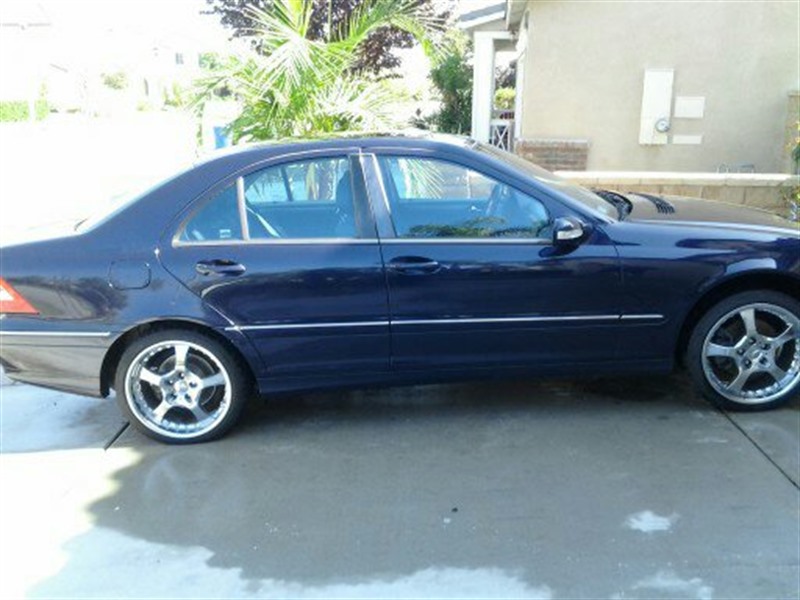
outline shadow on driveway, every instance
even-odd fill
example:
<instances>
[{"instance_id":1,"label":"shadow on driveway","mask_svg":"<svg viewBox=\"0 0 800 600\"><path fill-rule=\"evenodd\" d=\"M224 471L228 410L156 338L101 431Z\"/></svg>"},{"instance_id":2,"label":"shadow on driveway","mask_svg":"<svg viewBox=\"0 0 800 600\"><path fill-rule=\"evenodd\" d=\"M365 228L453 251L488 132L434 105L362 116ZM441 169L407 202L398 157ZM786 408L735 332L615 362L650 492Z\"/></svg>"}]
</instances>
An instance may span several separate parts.
<instances>
[{"instance_id":1,"label":"shadow on driveway","mask_svg":"<svg viewBox=\"0 0 800 600\"><path fill-rule=\"evenodd\" d=\"M436 386L307 395L253 404L241 427L219 443L167 448L128 430L109 452L135 451L138 461L112 473L115 491L87 506L95 527L63 544L68 559L61 570L32 589L33 596L110 596L475 597L640 597L701 598L743 596L780 598L797 596L800 570L798 490L730 420L694 394L682 377L663 377L632 380L513 382ZM799 413L797 404L775 413L777 421L792 423Z\"/></svg>"}]
</instances>

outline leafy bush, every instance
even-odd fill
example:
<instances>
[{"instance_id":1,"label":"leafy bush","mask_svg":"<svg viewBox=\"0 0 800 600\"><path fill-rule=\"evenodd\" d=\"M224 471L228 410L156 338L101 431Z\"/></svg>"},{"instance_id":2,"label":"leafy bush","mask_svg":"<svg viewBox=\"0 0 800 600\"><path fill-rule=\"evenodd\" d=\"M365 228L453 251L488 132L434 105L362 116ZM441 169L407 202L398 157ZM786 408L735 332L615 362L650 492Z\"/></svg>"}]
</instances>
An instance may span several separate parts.
<instances>
[{"instance_id":1,"label":"leafy bush","mask_svg":"<svg viewBox=\"0 0 800 600\"><path fill-rule=\"evenodd\" d=\"M101 78L104 85L115 90L121 90L126 88L128 84L126 72L119 71L119 72L101 74Z\"/></svg>"},{"instance_id":2,"label":"leafy bush","mask_svg":"<svg viewBox=\"0 0 800 600\"><path fill-rule=\"evenodd\" d=\"M224 61L217 52L204 52L199 55L198 63L201 69L208 71L213 71L221 69L224 65Z\"/></svg>"},{"instance_id":3,"label":"leafy bush","mask_svg":"<svg viewBox=\"0 0 800 600\"><path fill-rule=\"evenodd\" d=\"M169 89L165 88L164 91L164 106L167 107L182 109L188 106L191 100L187 97L187 92L178 82L173 82Z\"/></svg>"},{"instance_id":4,"label":"leafy bush","mask_svg":"<svg viewBox=\"0 0 800 600\"><path fill-rule=\"evenodd\" d=\"M5 122L24 121L28 120L29 114L28 104L26 102L18 101L2 101L0 104L0 121Z\"/></svg>"},{"instance_id":5,"label":"leafy bush","mask_svg":"<svg viewBox=\"0 0 800 600\"><path fill-rule=\"evenodd\" d=\"M506 110L513 110L514 108L516 94L515 89L503 87L495 90L494 103L495 108Z\"/></svg>"},{"instance_id":6,"label":"leafy bush","mask_svg":"<svg viewBox=\"0 0 800 600\"><path fill-rule=\"evenodd\" d=\"M28 103L24 101L0 101L0 122L12 122L27 121L29 118L29 110ZM45 118L49 112L49 106L46 100L41 98L35 102L35 116L36 120L41 120Z\"/></svg>"},{"instance_id":7,"label":"leafy bush","mask_svg":"<svg viewBox=\"0 0 800 600\"><path fill-rule=\"evenodd\" d=\"M471 130L472 90L472 81L473 71L469 63L470 53L468 44L463 40L452 40L450 51L432 69L430 77L441 97L442 103L440 110L427 118L423 124L439 132L469 135Z\"/></svg>"},{"instance_id":8,"label":"leafy bush","mask_svg":"<svg viewBox=\"0 0 800 600\"><path fill-rule=\"evenodd\" d=\"M796 221L800 221L800 186L790 186L792 187L787 187L781 190L781 195L786 206L787 210L787 217L791 220Z\"/></svg>"}]
</instances>

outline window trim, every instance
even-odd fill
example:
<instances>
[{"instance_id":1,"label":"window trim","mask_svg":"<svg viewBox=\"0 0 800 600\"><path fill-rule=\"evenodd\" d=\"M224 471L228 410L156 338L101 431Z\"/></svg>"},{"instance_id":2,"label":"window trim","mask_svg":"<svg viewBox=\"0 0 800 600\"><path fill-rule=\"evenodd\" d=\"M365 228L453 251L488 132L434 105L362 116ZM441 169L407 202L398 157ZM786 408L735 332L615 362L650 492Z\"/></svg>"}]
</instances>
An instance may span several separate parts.
<instances>
[{"instance_id":1,"label":"window trim","mask_svg":"<svg viewBox=\"0 0 800 600\"><path fill-rule=\"evenodd\" d=\"M552 239L542 237L530 238L519 238L503 237L493 238L489 237L481 238L476 237L474 238L465 237L415 238L409 237L407 238L382 238L380 243L389 245L418 244L424 244L441 245L445 244L458 245L474 244L489 245L521 245L519 244L542 246L552 246Z\"/></svg>"},{"instance_id":2,"label":"window trim","mask_svg":"<svg viewBox=\"0 0 800 600\"><path fill-rule=\"evenodd\" d=\"M245 199L244 176L237 177L235 182L237 199L237 208L241 225L242 236L242 240L246 242L250 240L249 223L247 217Z\"/></svg>"},{"instance_id":3,"label":"window trim","mask_svg":"<svg viewBox=\"0 0 800 600\"><path fill-rule=\"evenodd\" d=\"M173 243L173 248L188 247L240 246L273 245L307 245L322 244L353 245L363 245L376 244L380 241L376 238L258 238L247 240L208 240L190 241L190 242L179 240Z\"/></svg>"},{"instance_id":4,"label":"window trim","mask_svg":"<svg viewBox=\"0 0 800 600\"><path fill-rule=\"evenodd\" d=\"M288 198L288 202L293 203L294 201L294 196L292 192L291 187L288 180L288 176L286 168L286 164L290 163L284 163L278 166L281 174L281 178Z\"/></svg>"}]
</instances>

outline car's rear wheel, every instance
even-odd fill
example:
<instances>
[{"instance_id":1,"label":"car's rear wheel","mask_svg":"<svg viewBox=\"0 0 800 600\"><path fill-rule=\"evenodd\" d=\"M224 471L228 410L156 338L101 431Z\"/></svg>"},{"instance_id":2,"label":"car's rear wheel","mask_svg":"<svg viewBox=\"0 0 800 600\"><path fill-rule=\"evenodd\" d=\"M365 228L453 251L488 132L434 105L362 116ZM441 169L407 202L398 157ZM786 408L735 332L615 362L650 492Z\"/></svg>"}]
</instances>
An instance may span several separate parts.
<instances>
[{"instance_id":1,"label":"car's rear wheel","mask_svg":"<svg viewBox=\"0 0 800 600\"><path fill-rule=\"evenodd\" d=\"M767 290L761 290L736 294L722 301L709 310L699 321L692 332L687 351L688 368L695 382L707 398L724 408L738 410L762 410L783 404L800 393L800 302L787 295Z\"/></svg>"},{"instance_id":2,"label":"car's rear wheel","mask_svg":"<svg viewBox=\"0 0 800 600\"><path fill-rule=\"evenodd\" d=\"M115 381L118 402L123 412L137 429L150 437L166 443L188 443L206 441L220 437L232 427L240 415L247 398L248 387L245 374L230 351L214 339L196 332L180 330L165 330L152 333L137 339L125 349L118 366Z\"/></svg>"}]
</instances>

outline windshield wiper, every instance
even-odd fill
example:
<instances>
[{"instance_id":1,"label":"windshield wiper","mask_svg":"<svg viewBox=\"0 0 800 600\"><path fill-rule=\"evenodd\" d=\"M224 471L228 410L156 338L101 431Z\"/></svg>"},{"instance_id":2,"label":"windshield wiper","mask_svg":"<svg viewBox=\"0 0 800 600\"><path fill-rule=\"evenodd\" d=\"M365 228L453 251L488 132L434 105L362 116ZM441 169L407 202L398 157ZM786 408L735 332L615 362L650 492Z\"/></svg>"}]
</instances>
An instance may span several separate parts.
<instances>
[{"instance_id":1,"label":"windshield wiper","mask_svg":"<svg viewBox=\"0 0 800 600\"><path fill-rule=\"evenodd\" d=\"M618 211L620 220L623 220L633 210L633 204L629 199L620 193L609 190L601 189L592 189L593 192L614 206Z\"/></svg>"}]
</instances>

